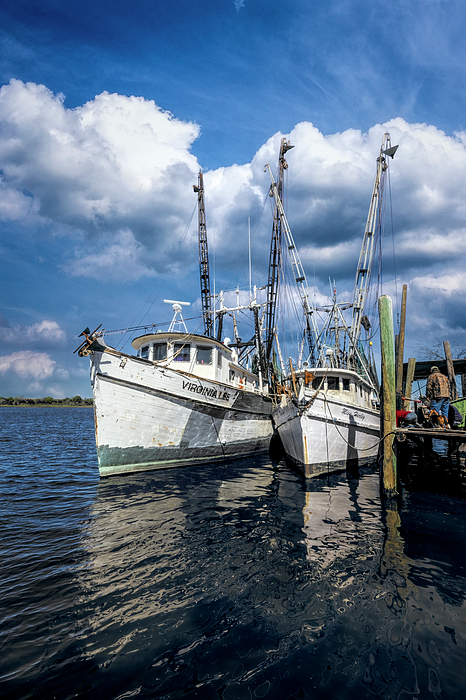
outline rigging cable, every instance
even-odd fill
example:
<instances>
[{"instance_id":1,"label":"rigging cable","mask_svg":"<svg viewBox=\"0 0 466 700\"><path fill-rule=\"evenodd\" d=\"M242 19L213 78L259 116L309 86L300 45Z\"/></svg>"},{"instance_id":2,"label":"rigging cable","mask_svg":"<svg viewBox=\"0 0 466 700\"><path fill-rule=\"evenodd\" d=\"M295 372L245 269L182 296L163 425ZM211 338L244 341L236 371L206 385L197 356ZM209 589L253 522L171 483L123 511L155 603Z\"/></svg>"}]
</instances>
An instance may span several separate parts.
<instances>
[{"instance_id":1,"label":"rigging cable","mask_svg":"<svg viewBox=\"0 0 466 700\"><path fill-rule=\"evenodd\" d=\"M299 344L301 317L301 305L298 299L298 293L293 284L287 284L287 280L291 279L290 268L290 263L288 255L283 253L280 257L279 283L283 288L283 293L277 297L279 306L278 313L278 317L281 321L282 331L282 342L284 351L288 354L286 339L287 339L287 334L285 330L285 322L288 321L288 335L293 341L293 348L297 347ZM282 241L283 249L286 242ZM296 339L293 338L296 333Z\"/></svg>"}]
</instances>

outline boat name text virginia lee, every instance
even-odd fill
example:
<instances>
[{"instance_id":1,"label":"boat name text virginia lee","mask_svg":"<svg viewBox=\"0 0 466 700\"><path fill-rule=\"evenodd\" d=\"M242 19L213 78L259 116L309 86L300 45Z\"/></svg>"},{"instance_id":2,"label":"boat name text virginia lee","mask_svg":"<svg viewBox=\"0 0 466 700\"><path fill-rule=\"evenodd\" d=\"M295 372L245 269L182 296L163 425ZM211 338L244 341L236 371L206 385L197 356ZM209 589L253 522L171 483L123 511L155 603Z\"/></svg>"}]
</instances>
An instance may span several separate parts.
<instances>
[{"instance_id":1,"label":"boat name text virginia lee","mask_svg":"<svg viewBox=\"0 0 466 700\"><path fill-rule=\"evenodd\" d=\"M219 392L215 389L203 386L194 382L183 381L183 390L187 390L201 395L208 398L215 399L219 399L228 401L230 398L230 394L227 392Z\"/></svg>"}]
</instances>

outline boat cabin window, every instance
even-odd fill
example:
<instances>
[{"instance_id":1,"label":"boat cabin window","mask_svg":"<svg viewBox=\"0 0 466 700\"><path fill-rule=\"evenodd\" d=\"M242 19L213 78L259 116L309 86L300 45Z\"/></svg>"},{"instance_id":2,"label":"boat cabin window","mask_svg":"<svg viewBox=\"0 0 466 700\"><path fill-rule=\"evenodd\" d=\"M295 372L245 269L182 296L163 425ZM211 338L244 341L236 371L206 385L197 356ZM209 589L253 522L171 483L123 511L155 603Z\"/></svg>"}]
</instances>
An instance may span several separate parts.
<instances>
[{"instance_id":1,"label":"boat cabin window","mask_svg":"<svg viewBox=\"0 0 466 700\"><path fill-rule=\"evenodd\" d=\"M147 360L149 357L149 345L142 347L140 351L140 357Z\"/></svg>"},{"instance_id":2,"label":"boat cabin window","mask_svg":"<svg viewBox=\"0 0 466 700\"><path fill-rule=\"evenodd\" d=\"M173 360L180 362L190 362L190 344L176 343L174 345L174 355Z\"/></svg>"},{"instance_id":3,"label":"boat cabin window","mask_svg":"<svg viewBox=\"0 0 466 700\"><path fill-rule=\"evenodd\" d=\"M343 387L342 387L344 391L350 391L350 379L348 378L342 378Z\"/></svg>"},{"instance_id":4,"label":"boat cabin window","mask_svg":"<svg viewBox=\"0 0 466 700\"><path fill-rule=\"evenodd\" d=\"M167 344L166 342L164 343L155 343L153 346L153 359L154 361L158 361L165 360L167 357Z\"/></svg>"},{"instance_id":5,"label":"boat cabin window","mask_svg":"<svg viewBox=\"0 0 466 700\"><path fill-rule=\"evenodd\" d=\"M235 371L230 369L229 374L229 379L232 383L233 382L235 378Z\"/></svg>"},{"instance_id":6,"label":"boat cabin window","mask_svg":"<svg viewBox=\"0 0 466 700\"><path fill-rule=\"evenodd\" d=\"M314 390L323 389L323 377L315 377L312 382L312 387Z\"/></svg>"},{"instance_id":7,"label":"boat cabin window","mask_svg":"<svg viewBox=\"0 0 466 700\"><path fill-rule=\"evenodd\" d=\"M217 365L220 369L222 366L222 355L220 351L218 349L217 352Z\"/></svg>"},{"instance_id":8,"label":"boat cabin window","mask_svg":"<svg viewBox=\"0 0 466 700\"><path fill-rule=\"evenodd\" d=\"M199 364L212 364L212 348L207 346L197 346L197 350L196 363Z\"/></svg>"},{"instance_id":9,"label":"boat cabin window","mask_svg":"<svg viewBox=\"0 0 466 700\"><path fill-rule=\"evenodd\" d=\"M330 378L329 376L327 382L328 386L328 390L339 390L339 377L338 377L331 376Z\"/></svg>"}]
</instances>

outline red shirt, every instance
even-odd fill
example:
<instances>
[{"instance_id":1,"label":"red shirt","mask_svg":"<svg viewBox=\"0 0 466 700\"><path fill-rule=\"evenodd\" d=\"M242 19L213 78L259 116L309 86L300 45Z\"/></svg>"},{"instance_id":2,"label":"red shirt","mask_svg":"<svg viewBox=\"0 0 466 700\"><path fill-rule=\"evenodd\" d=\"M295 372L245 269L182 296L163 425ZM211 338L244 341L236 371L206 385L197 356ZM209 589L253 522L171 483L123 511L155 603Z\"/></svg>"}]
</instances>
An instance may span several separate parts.
<instances>
[{"instance_id":1,"label":"red shirt","mask_svg":"<svg viewBox=\"0 0 466 700\"><path fill-rule=\"evenodd\" d=\"M411 411L402 410L397 410L396 413L396 425L398 428L399 422Z\"/></svg>"}]
</instances>

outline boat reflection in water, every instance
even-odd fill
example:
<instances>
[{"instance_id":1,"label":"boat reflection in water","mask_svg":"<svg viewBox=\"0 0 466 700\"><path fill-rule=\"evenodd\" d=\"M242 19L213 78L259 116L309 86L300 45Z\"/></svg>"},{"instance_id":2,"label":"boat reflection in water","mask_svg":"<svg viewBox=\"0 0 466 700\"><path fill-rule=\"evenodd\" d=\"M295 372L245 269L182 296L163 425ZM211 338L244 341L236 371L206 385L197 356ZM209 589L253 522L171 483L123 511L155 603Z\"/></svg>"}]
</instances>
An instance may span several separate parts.
<instances>
[{"instance_id":1,"label":"boat reflection in water","mask_svg":"<svg viewBox=\"0 0 466 700\"><path fill-rule=\"evenodd\" d=\"M303 510L305 539L309 561L325 571L332 564L341 565L351 551L363 546L365 551L364 558L367 559L369 553L367 549L369 540L373 558L378 556L383 538L383 532L380 527L380 523L375 524L374 531L367 531L367 523L360 515L378 503L378 488L374 481L349 479L348 488L337 488L341 483L340 478L331 477L306 484L305 503ZM361 537L361 529L364 529L364 538Z\"/></svg>"},{"instance_id":2,"label":"boat reflection in water","mask_svg":"<svg viewBox=\"0 0 466 700\"><path fill-rule=\"evenodd\" d=\"M306 481L284 466L260 457L226 464L222 474L214 466L200 478L194 469L120 477L99 483L91 529L86 540L90 566L82 574L80 653L93 665L85 680L105 698L138 695L157 698L222 697L228 698L287 697L346 698L415 696L460 698L461 660L465 652L464 629L466 615L462 598L445 598L449 577L461 576L439 561L413 561L405 554L406 544L401 535L403 513L381 508L378 475L370 469L356 477L342 474Z\"/></svg>"}]
</instances>

